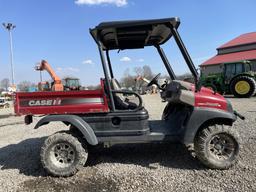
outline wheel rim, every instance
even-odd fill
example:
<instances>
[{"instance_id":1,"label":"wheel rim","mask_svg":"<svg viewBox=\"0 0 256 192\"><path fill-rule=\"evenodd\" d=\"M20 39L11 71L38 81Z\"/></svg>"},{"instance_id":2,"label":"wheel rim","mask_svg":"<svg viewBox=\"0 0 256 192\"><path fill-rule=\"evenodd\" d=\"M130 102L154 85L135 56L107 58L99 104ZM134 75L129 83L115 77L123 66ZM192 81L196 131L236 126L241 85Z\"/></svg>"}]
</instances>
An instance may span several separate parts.
<instances>
[{"instance_id":1,"label":"wheel rim","mask_svg":"<svg viewBox=\"0 0 256 192\"><path fill-rule=\"evenodd\" d=\"M239 94L243 95L248 93L250 90L250 84L246 81L240 81L236 83L235 87L235 91Z\"/></svg>"},{"instance_id":2,"label":"wheel rim","mask_svg":"<svg viewBox=\"0 0 256 192\"><path fill-rule=\"evenodd\" d=\"M55 166L61 168L66 168L72 166L73 162L74 163L76 156L75 149L68 143L57 143L57 144L53 146L50 150L50 159Z\"/></svg>"},{"instance_id":3,"label":"wheel rim","mask_svg":"<svg viewBox=\"0 0 256 192\"><path fill-rule=\"evenodd\" d=\"M208 150L211 156L212 156L217 160L226 160L233 159L237 151L237 143L235 139L229 135L221 133L214 136L213 136L209 142L208 146Z\"/></svg>"}]
</instances>

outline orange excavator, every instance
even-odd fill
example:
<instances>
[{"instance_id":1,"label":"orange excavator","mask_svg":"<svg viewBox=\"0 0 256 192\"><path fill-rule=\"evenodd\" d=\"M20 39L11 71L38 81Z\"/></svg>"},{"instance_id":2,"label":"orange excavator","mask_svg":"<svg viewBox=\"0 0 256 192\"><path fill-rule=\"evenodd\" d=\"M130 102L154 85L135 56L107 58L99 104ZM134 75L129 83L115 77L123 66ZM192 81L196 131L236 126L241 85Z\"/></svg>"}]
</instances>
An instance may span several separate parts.
<instances>
[{"instance_id":1,"label":"orange excavator","mask_svg":"<svg viewBox=\"0 0 256 192\"><path fill-rule=\"evenodd\" d=\"M43 91L48 89L54 91L63 91L64 89L64 85L63 87L62 81L56 74L47 61L43 60L42 60L40 64L35 67L36 70L41 71L46 70L49 74L51 77L53 81L51 88L50 87L48 82L39 82L38 86L39 90L39 91Z\"/></svg>"}]
</instances>

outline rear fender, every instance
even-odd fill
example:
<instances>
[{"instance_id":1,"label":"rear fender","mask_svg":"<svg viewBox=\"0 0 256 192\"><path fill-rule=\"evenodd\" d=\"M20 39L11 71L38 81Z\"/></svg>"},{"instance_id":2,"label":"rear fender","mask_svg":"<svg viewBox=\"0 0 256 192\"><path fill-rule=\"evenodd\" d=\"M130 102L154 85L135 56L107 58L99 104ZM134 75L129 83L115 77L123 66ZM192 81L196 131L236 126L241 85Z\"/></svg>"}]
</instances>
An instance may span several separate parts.
<instances>
[{"instance_id":1,"label":"rear fender","mask_svg":"<svg viewBox=\"0 0 256 192\"><path fill-rule=\"evenodd\" d=\"M182 138L182 142L187 145L189 144L193 144L194 140L195 137L199 129L204 125L208 123L212 123L213 122L219 124L217 123L226 124L232 124L237 118L235 114L231 112L228 112L215 109L211 109L195 108L190 117L183 131Z\"/></svg>"},{"instance_id":2,"label":"rear fender","mask_svg":"<svg viewBox=\"0 0 256 192\"><path fill-rule=\"evenodd\" d=\"M237 75L236 75L233 77L231 79L229 84L231 84L232 81L238 77L242 76L246 76L254 78L254 76L250 73L242 73Z\"/></svg>"},{"instance_id":3,"label":"rear fender","mask_svg":"<svg viewBox=\"0 0 256 192\"><path fill-rule=\"evenodd\" d=\"M39 120L37 124L35 125L35 129L39 128L41 126L49 123L55 121L60 121L67 125L68 124L70 124L79 129L89 144L93 145L97 145L98 143L97 137L96 136L93 130L89 124L84 121L81 117L74 115L49 115Z\"/></svg>"}]
</instances>

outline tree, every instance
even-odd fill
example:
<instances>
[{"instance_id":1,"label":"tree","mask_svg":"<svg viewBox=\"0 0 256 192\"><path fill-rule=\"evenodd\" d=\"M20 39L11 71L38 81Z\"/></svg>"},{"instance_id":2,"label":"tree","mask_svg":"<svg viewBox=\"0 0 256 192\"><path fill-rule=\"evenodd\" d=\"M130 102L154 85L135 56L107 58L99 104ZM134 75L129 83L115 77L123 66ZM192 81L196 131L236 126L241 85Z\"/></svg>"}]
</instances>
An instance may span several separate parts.
<instances>
[{"instance_id":1,"label":"tree","mask_svg":"<svg viewBox=\"0 0 256 192\"><path fill-rule=\"evenodd\" d=\"M134 67L133 71L135 72L136 76L143 76L143 69L140 67Z\"/></svg>"},{"instance_id":2,"label":"tree","mask_svg":"<svg viewBox=\"0 0 256 192\"><path fill-rule=\"evenodd\" d=\"M124 88L134 87L135 83L135 77L130 74L129 69L126 69L122 78L121 79L121 86L126 87Z\"/></svg>"},{"instance_id":3,"label":"tree","mask_svg":"<svg viewBox=\"0 0 256 192\"><path fill-rule=\"evenodd\" d=\"M25 92L29 91L30 86L31 87L35 87L36 85L33 83L29 81L23 81L18 84L18 88L20 91L24 91Z\"/></svg>"},{"instance_id":4,"label":"tree","mask_svg":"<svg viewBox=\"0 0 256 192\"><path fill-rule=\"evenodd\" d=\"M124 72L124 77L126 77L130 75L130 69L128 67Z\"/></svg>"},{"instance_id":5,"label":"tree","mask_svg":"<svg viewBox=\"0 0 256 192\"><path fill-rule=\"evenodd\" d=\"M130 75L130 76L123 77L121 80L121 83L122 87L128 88L132 87L131 88L135 87L135 77Z\"/></svg>"},{"instance_id":6,"label":"tree","mask_svg":"<svg viewBox=\"0 0 256 192\"><path fill-rule=\"evenodd\" d=\"M151 80L152 79L154 75L151 70L150 66L146 65L142 66L144 67L134 67L133 69L133 73L134 71L135 75L131 75L129 72L129 69L126 69L122 79L121 78L121 83L123 87L129 88L132 87L132 88L136 87L136 89L141 88L145 83L142 81L136 81L137 77L140 76L144 77L149 80Z\"/></svg>"},{"instance_id":7,"label":"tree","mask_svg":"<svg viewBox=\"0 0 256 192\"><path fill-rule=\"evenodd\" d=\"M142 69L143 69L143 76L148 79L151 80L153 77L154 76L150 67L151 66L145 65L144 65Z\"/></svg>"},{"instance_id":8,"label":"tree","mask_svg":"<svg viewBox=\"0 0 256 192\"><path fill-rule=\"evenodd\" d=\"M5 89L5 91L7 91L9 86L10 86L10 80L7 78L5 78L1 80L0 84L1 88Z\"/></svg>"},{"instance_id":9,"label":"tree","mask_svg":"<svg viewBox=\"0 0 256 192\"><path fill-rule=\"evenodd\" d=\"M153 74L151 69L150 66L146 65L142 66L144 67L136 67L132 70L135 72L136 76L142 76L148 79L152 79L154 75Z\"/></svg>"}]
</instances>

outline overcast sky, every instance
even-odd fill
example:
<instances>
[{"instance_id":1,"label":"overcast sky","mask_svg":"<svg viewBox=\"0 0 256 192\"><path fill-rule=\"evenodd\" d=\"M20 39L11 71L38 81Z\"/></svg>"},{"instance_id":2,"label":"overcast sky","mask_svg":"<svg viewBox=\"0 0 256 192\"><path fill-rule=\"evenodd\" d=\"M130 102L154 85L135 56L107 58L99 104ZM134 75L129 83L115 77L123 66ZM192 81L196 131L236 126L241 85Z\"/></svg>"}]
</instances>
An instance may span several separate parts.
<instances>
[{"instance_id":1,"label":"overcast sky","mask_svg":"<svg viewBox=\"0 0 256 192\"><path fill-rule=\"evenodd\" d=\"M208 58L216 54L216 47L237 36L244 33L256 31L256 14L255 10L256 4L256 0L213 0L164 0L153 1L146 0L0 0L0 22L12 22L17 26L13 32L15 76L16 83L25 80L35 82L39 81L39 73L34 70L34 66L42 59L47 60L61 77L68 75L79 77L84 85L99 84L99 79L103 74L97 48L89 33L89 28L92 28L103 21L160 18L178 16L181 20L180 33L196 65L201 63ZM136 66L150 65L154 73L158 73L167 74L155 49L151 48L144 49L146 50L113 52L111 53L115 75L119 78L123 75L124 71L128 68L132 69ZM8 33L2 26L0 32L0 80L11 76L9 61ZM173 66L174 70L178 75L188 71L184 61L171 40L164 48L169 59ZM44 72L44 77L47 81L50 77Z\"/></svg>"}]
</instances>

